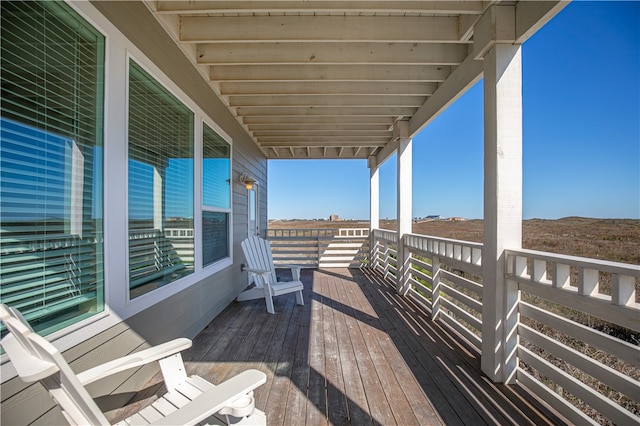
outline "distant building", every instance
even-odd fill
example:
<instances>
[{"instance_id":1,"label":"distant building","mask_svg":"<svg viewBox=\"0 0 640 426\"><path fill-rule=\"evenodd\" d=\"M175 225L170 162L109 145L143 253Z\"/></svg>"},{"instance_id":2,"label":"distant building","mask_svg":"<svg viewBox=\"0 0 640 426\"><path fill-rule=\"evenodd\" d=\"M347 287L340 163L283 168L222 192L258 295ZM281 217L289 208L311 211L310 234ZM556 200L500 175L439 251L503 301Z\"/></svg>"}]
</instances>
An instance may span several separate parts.
<instances>
[{"instance_id":1,"label":"distant building","mask_svg":"<svg viewBox=\"0 0 640 426\"><path fill-rule=\"evenodd\" d=\"M329 220L333 222L334 221L340 221L344 220L340 218L339 215L330 215L330 216Z\"/></svg>"}]
</instances>

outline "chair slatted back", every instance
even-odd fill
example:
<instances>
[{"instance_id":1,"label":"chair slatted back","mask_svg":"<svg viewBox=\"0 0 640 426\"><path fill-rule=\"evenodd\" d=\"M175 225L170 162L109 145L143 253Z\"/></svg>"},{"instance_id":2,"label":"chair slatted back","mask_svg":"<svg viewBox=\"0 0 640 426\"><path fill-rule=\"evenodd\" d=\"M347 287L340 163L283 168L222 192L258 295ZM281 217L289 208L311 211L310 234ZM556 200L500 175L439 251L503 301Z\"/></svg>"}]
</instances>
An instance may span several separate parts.
<instances>
[{"instance_id":1,"label":"chair slatted back","mask_svg":"<svg viewBox=\"0 0 640 426\"><path fill-rule=\"evenodd\" d=\"M70 424L76 424L109 425L108 421L61 354L53 345L44 338L33 331L20 312L0 303L0 318L10 332L0 342L5 351L8 355L18 374L24 381L30 383L39 380L48 391L61 409L63 414Z\"/></svg>"},{"instance_id":2,"label":"chair slatted back","mask_svg":"<svg viewBox=\"0 0 640 426\"><path fill-rule=\"evenodd\" d=\"M248 267L251 269L255 269L269 271L271 272L269 276L270 283L276 283L277 281L275 269L272 256L270 241L254 236L250 236L241 243L242 249L247 261ZM264 277L265 276L254 274L256 286L261 287L265 286Z\"/></svg>"}]
</instances>

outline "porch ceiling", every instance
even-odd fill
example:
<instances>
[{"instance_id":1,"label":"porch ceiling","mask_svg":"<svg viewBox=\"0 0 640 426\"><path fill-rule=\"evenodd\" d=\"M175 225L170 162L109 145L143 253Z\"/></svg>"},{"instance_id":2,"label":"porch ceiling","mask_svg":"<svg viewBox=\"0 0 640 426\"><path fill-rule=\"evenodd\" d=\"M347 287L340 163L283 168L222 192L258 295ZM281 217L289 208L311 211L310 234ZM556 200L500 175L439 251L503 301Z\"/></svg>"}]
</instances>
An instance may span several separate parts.
<instances>
[{"instance_id":1,"label":"porch ceiling","mask_svg":"<svg viewBox=\"0 0 640 426\"><path fill-rule=\"evenodd\" d=\"M481 77L482 65L478 43L474 43L475 26L491 5L514 6L517 41L522 42L559 10L558 2L424 1L149 1L147 5L237 118L268 158L363 158L393 152L398 135L396 122L407 121L409 136L414 134L455 98Z\"/></svg>"}]
</instances>

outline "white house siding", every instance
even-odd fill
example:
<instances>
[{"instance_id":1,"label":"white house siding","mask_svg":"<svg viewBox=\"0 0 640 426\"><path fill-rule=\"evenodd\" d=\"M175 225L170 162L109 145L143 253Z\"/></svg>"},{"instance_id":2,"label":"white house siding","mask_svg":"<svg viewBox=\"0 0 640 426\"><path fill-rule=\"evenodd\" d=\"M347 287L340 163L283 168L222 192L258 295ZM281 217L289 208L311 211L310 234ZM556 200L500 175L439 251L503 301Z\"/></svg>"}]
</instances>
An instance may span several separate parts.
<instances>
[{"instance_id":1,"label":"white house siding","mask_svg":"<svg viewBox=\"0 0 640 426\"><path fill-rule=\"evenodd\" d=\"M177 337L194 337L200 331L233 300L246 284L246 274L241 272L240 264L244 261L239 244L248 232L247 191L238 182L238 175L247 170L258 182L261 234L266 228L266 184L267 160L178 47L172 41L144 4L137 2L92 2L93 6L129 40L212 120L224 132L232 139L232 232L233 244L231 248L233 264L187 287L183 290L140 311L120 322L111 318L111 322L105 321L107 326L64 351L64 355L77 372L114 358ZM65 424L65 419L40 384L26 385L17 377L4 377L6 381L1 386L1 406L0 421L1 425L26 424ZM133 374L126 372L94 384L91 388L93 396L108 396L98 399L104 411L117 408L130 399L156 371L155 367L144 367ZM115 62L107 57L107 72L113 72ZM106 279L106 291L109 292L115 273ZM86 5L80 7L92 17L91 8ZM126 251L125 242L114 250ZM112 122L105 124L108 133ZM108 175L108 164L104 169Z\"/></svg>"}]
</instances>

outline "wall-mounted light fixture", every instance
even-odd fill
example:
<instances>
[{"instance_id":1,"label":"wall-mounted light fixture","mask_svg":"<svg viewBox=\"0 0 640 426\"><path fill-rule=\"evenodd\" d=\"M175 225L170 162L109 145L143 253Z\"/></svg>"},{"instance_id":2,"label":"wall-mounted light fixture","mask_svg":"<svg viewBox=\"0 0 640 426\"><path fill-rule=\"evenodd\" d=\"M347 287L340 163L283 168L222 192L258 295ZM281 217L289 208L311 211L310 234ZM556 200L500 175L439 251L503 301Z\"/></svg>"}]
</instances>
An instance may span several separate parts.
<instances>
[{"instance_id":1,"label":"wall-mounted light fixture","mask_svg":"<svg viewBox=\"0 0 640 426\"><path fill-rule=\"evenodd\" d=\"M239 176L239 181L244 184L247 190L251 190L256 182L256 180L247 173L249 172L244 172Z\"/></svg>"}]
</instances>

